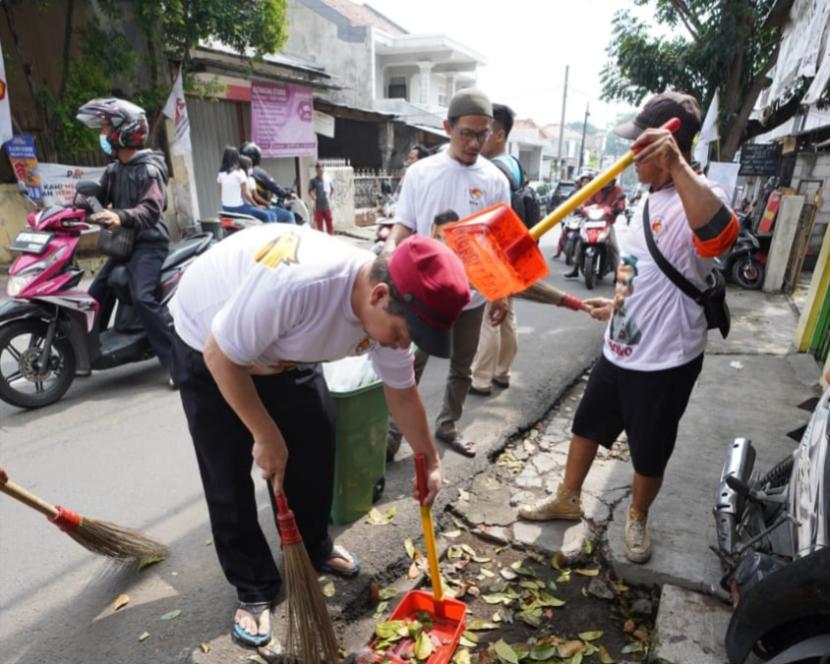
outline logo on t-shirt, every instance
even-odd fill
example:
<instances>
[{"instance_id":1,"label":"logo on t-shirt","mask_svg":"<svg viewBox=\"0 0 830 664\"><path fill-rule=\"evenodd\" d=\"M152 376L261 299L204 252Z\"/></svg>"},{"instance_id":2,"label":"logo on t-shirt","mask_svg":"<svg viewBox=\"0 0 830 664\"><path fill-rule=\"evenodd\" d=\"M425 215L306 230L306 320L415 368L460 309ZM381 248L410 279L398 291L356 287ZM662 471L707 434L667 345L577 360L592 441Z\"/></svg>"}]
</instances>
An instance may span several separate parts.
<instances>
[{"instance_id":1,"label":"logo on t-shirt","mask_svg":"<svg viewBox=\"0 0 830 664\"><path fill-rule=\"evenodd\" d=\"M297 256L301 238L300 236L292 232L282 234L259 249L254 256L255 261L273 269L277 267L281 264L287 264L298 263Z\"/></svg>"},{"instance_id":2,"label":"logo on t-shirt","mask_svg":"<svg viewBox=\"0 0 830 664\"><path fill-rule=\"evenodd\" d=\"M483 196L483 193L481 189L477 187L470 187L469 192L470 198L475 201L481 200Z\"/></svg>"},{"instance_id":3,"label":"logo on t-shirt","mask_svg":"<svg viewBox=\"0 0 830 664\"><path fill-rule=\"evenodd\" d=\"M651 220L651 227L653 235L658 235L663 229L663 224L662 219L658 218Z\"/></svg>"},{"instance_id":4,"label":"logo on t-shirt","mask_svg":"<svg viewBox=\"0 0 830 664\"><path fill-rule=\"evenodd\" d=\"M362 355L369 351L372 346L372 341L368 336L358 343L353 352L353 355L357 356Z\"/></svg>"}]
</instances>

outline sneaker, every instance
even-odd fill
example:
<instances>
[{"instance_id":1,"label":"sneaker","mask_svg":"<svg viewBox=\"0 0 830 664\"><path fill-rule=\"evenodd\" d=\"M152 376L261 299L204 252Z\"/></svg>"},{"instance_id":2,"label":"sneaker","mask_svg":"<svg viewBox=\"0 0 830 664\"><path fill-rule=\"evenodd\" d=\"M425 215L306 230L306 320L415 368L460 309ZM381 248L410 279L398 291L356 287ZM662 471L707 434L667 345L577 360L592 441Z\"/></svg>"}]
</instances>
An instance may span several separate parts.
<instances>
[{"instance_id":1,"label":"sneaker","mask_svg":"<svg viewBox=\"0 0 830 664\"><path fill-rule=\"evenodd\" d=\"M570 490L560 483L557 488L555 495L548 496L532 504L520 506L518 515L523 519L535 521L560 520L578 520L582 519L582 513L579 493Z\"/></svg>"},{"instance_id":2,"label":"sneaker","mask_svg":"<svg viewBox=\"0 0 830 664\"><path fill-rule=\"evenodd\" d=\"M491 380L493 384L500 388L505 389L509 388L510 384L510 378L505 378L495 377Z\"/></svg>"},{"instance_id":3,"label":"sneaker","mask_svg":"<svg viewBox=\"0 0 830 664\"><path fill-rule=\"evenodd\" d=\"M574 270L563 274L563 278L568 279L577 279L579 278L579 274L578 270Z\"/></svg>"},{"instance_id":4,"label":"sneaker","mask_svg":"<svg viewBox=\"0 0 830 664\"><path fill-rule=\"evenodd\" d=\"M469 389L469 394L476 396L486 397L491 396L492 392L491 388L479 388L475 386L471 386Z\"/></svg>"},{"instance_id":5,"label":"sneaker","mask_svg":"<svg viewBox=\"0 0 830 664\"><path fill-rule=\"evenodd\" d=\"M651 538L649 529L647 525L647 515L640 512L633 507L629 507L627 514L624 533L624 548L626 558L633 563L642 564L648 561L651 555Z\"/></svg>"}]
</instances>

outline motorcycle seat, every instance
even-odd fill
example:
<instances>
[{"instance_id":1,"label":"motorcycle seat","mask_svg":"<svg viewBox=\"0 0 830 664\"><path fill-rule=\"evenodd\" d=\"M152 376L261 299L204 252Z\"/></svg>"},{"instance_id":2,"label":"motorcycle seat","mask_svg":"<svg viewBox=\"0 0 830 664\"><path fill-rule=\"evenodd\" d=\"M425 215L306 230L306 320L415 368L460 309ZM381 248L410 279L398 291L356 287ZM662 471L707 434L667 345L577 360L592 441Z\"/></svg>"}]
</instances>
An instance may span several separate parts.
<instances>
[{"instance_id":1,"label":"motorcycle seat","mask_svg":"<svg viewBox=\"0 0 830 664\"><path fill-rule=\"evenodd\" d=\"M210 233L200 233L190 238L181 241L172 246L162 265L162 271L166 270L206 250L215 237Z\"/></svg>"}]
</instances>

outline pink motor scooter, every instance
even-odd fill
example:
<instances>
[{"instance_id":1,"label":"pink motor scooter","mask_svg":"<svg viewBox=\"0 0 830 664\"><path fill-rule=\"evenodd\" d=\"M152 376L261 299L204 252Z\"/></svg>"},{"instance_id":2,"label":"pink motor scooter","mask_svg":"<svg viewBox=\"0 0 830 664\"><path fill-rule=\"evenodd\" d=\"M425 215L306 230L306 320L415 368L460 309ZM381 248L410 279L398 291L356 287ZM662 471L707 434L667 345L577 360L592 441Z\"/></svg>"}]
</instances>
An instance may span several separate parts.
<instances>
[{"instance_id":1,"label":"pink motor scooter","mask_svg":"<svg viewBox=\"0 0 830 664\"><path fill-rule=\"evenodd\" d=\"M53 206L27 215L28 228L21 232L9 247L20 254L11 265L6 291L10 299L0 303L0 399L22 408L37 408L56 402L65 394L76 376L152 358L154 353L132 305L126 266L122 265L113 270L107 283L118 296L111 327L100 333L99 303L85 291L76 289L84 274L77 264L76 251L82 234L93 231L93 222L88 220L89 209L78 206L78 193L85 197L88 208L96 209L99 186L96 182L79 182L76 189L76 199L70 207ZM200 254L207 250L214 240L210 233L201 233L173 245L163 265L159 287L160 302L166 305L172 297L184 270Z\"/></svg>"}]
</instances>

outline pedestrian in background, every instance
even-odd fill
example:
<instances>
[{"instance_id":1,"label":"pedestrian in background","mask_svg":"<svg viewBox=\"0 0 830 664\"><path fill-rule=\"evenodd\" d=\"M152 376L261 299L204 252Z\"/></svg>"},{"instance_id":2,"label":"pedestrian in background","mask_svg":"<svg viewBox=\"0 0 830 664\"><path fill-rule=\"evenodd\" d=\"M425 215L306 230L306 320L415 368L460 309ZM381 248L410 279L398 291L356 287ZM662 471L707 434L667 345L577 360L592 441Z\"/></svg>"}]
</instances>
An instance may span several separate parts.
<instances>
[{"instance_id":1,"label":"pedestrian in background","mask_svg":"<svg viewBox=\"0 0 830 664\"><path fill-rule=\"evenodd\" d=\"M450 139L448 150L418 161L409 167L395 212L395 224L387 241L386 251L392 251L397 244L412 234L432 237L435 217L451 209L462 219L495 203L510 203L510 191L506 179L490 161L479 155L490 134L493 111L491 102L480 90L469 88L457 93L450 102L444 128ZM470 302L461 314L453 329L450 363L441 410L436 421L435 438L459 453L470 457L476 454L475 442L465 439L456 429L472 380L471 367L478 345L486 299L475 291ZM387 440L387 458L392 459L400 446L402 435L394 419L390 418ZM499 322L498 315L503 316L505 304L502 300L494 309L494 321ZM425 364L428 358L422 355L421 360Z\"/></svg>"},{"instance_id":2,"label":"pedestrian in background","mask_svg":"<svg viewBox=\"0 0 830 664\"><path fill-rule=\"evenodd\" d=\"M333 219L331 207L331 202L334 192L334 187L330 178L326 175L324 166L318 162L315 167L316 176L310 180L309 187L309 194L315 203L314 220L317 230L323 231L325 222L325 232L332 236L333 232Z\"/></svg>"},{"instance_id":3,"label":"pedestrian in background","mask_svg":"<svg viewBox=\"0 0 830 664\"><path fill-rule=\"evenodd\" d=\"M507 298L506 303L506 313L498 325L493 322L493 303L486 303L478 348L472 367L472 382L469 393L479 396L491 396L493 384L504 389L510 386L510 368L518 350L516 322L512 298ZM513 126L515 114L507 105L493 104L493 118L491 124L491 134L482 148L482 155L488 158L501 171L508 182L511 193L511 206L522 221L526 221L524 207L521 197L516 194L528 181L519 162L507 152L507 141Z\"/></svg>"},{"instance_id":4,"label":"pedestrian in background","mask_svg":"<svg viewBox=\"0 0 830 664\"><path fill-rule=\"evenodd\" d=\"M259 208L255 204L249 188L248 173L242 168L238 150L231 146L226 146L217 179L221 192L221 202L223 211L247 214L253 216L265 223L276 222L276 217L270 211Z\"/></svg>"},{"instance_id":5,"label":"pedestrian in background","mask_svg":"<svg viewBox=\"0 0 830 664\"><path fill-rule=\"evenodd\" d=\"M720 186L696 174L690 165L692 140L700 129L699 102L687 94L669 92L651 97L634 120L614 130L622 137L635 140L636 168L640 181L651 188L646 201L632 219L623 265L617 273L619 301L596 297L586 302L595 318L610 320L604 339L603 354L593 368L574 418L564 477L555 494L518 510L522 518L539 521L556 519L579 520L582 516L580 492L600 445L610 448L622 431L626 431L633 469L632 494L624 529L624 549L627 560L644 564L651 556L652 542L647 523L648 513L662 485L664 472L674 447L678 426L702 366L708 326L702 306L682 292L662 271L648 247L647 232L652 234L657 249L680 274L703 290L714 258L728 249L738 235L738 223ZM674 117L681 119L681 127L675 135L659 127Z\"/></svg>"}]
</instances>

